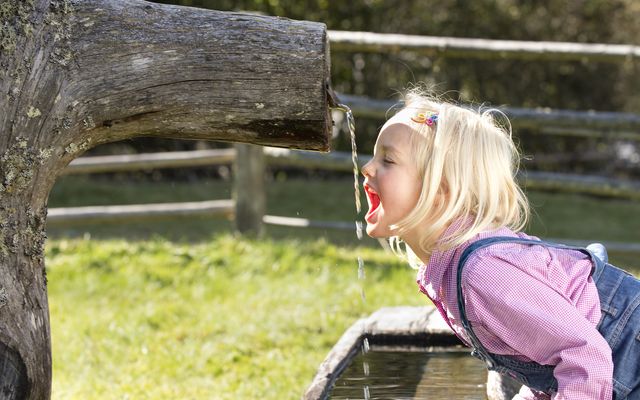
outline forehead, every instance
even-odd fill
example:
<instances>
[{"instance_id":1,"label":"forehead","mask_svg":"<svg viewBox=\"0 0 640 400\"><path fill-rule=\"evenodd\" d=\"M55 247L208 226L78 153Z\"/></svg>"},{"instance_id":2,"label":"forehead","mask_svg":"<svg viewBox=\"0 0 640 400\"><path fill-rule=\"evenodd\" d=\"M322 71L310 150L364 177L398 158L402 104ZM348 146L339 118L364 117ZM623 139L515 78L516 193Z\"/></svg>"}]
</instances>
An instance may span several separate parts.
<instances>
[{"instance_id":1,"label":"forehead","mask_svg":"<svg viewBox=\"0 0 640 400\"><path fill-rule=\"evenodd\" d=\"M413 111L402 110L386 122L381 129L377 141L377 147L393 147L402 150L406 147L410 147L410 141L411 137L414 132L414 125L417 124L410 119L416 113Z\"/></svg>"},{"instance_id":2,"label":"forehead","mask_svg":"<svg viewBox=\"0 0 640 400\"><path fill-rule=\"evenodd\" d=\"M404 108L387 121L382 127L381 131L387 127L392 125L399 124L405 125L407 129L414 129L416 125L416 122L412 121L412 118L415 117L418 111L414 109L410 108Z\"/></svg>"}]
</instances>

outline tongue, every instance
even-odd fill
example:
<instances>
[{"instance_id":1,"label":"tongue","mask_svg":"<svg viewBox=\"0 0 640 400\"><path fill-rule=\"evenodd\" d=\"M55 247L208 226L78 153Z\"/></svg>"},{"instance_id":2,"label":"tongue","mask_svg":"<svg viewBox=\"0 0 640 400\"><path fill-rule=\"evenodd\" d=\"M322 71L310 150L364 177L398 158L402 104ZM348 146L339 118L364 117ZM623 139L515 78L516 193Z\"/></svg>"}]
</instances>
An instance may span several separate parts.
<instances>
[{"instance_id":1,"label":"tongue","mask_svg":"<svg viewBox=\"0 0 640 400\"><path fill-rule=\"evenodd\" d=\"M370 193L369 192L370 202L370 208L365 218L367 218L374 214L380 204L380 200L378 196L376 194Z\"/></svg>"}]
</instances>

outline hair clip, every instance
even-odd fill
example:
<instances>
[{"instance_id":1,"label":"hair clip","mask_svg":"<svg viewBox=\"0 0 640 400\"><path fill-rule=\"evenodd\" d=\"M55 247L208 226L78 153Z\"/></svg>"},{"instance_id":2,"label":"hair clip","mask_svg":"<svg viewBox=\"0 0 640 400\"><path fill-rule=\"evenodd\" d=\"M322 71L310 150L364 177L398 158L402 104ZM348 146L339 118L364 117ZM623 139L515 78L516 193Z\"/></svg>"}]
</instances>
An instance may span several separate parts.
<instances>
[{"instance_id":1,"label":"hair clip","mask_svg":"<svg viewBox=\"0 0 640 400\"><path fill-rule=\"evenodd\" d=\"M418 123L423 124L423 123L429 126L432 126L437 122L438 118L438 113L432 113L427 117L427 113L420 113L416 116L411 118L414 122Z\"/></svg>"}]
</instances>

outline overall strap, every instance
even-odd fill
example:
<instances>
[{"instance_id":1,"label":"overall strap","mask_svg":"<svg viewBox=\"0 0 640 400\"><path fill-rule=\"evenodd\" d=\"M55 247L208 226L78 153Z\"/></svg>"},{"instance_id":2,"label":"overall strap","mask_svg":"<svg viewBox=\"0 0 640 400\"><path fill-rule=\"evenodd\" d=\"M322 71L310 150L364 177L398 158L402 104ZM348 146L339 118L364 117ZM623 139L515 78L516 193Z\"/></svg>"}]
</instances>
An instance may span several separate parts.
<instances>
[{"instance_id":1,"label":"overall strap","mask_svg":"<svg viewBox=\"0 0 640 400\"><path fill-rule=\"evenodd\" d=\"M483 346L475 334L467 317L466 308L462 287L462 272L465 264L473 252L496 243L503 243L508 242L535 245L541 245L549 247L579 251L587 255L591 258L593 265L597 264L597 257L588 250L583 248L548 242L533 239L505 236L497 236L478 240L469 245L463 252L458 263L457 274L457 301L462 324L465 329L473 347L473 351L479 355L484 360L490 369L494 368L499 365L491 354Z\"/></svg>"}]
</instances>

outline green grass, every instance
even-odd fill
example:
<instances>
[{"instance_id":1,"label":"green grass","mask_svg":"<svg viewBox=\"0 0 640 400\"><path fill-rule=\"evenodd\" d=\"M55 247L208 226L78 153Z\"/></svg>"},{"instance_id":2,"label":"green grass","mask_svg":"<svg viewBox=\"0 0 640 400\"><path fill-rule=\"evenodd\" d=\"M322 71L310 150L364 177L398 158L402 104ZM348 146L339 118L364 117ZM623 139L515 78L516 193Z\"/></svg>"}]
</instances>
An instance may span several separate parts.
<instances>
[{"instance_id":1,"label":"green grass","mask_svg":"<svg viewBox=\"0 0 640 400\"><path fill-rule=\"evenodd\" d=\"M414 281L415 272L394 256L377 249L348 249L322 241L250 240L223 233L199 244L181 244L158 238L139 242L120 240L52 240L47 247L54 371L53 398L60 399L166 399L298 399L311 381L317 367L340 336L354 321L383 306L425 304L425 298L418 296ZM356 252L364 258L367 278L357 280Z\"/></svg>"},{"instance_id":2,"label":"green grass","mask_svg":"<svg viewBox=\"0 0 640 400\"><path fill-rule=\"evenodd\" d=\"M311 381L319 364L340 336L353 322L383 306L426 304L426 298L418 293L414 280L415 272L372 240L356 241L354 231L268 227L266 236L259 240L233 236L230 221L177 219L150 223L83 225L50 229L46 252L49 282L54 370L53 399L168 399L298 399ZM529 194L537 213L529 231L538 236L590 240L640 242L639 203L545 193ZM82 177L65 177L56 185L49 201L49 207L200 200L231 197L229 183L219 181L119 184ZM304 179L271 181L268 186L268 214L350 222L356 219L351 180L326 181ZM638 254L612 254L612 259L622 266L640 266ZM357 280L357 256L365 259L366 280Z\"/></svg>"}]
</instances>

